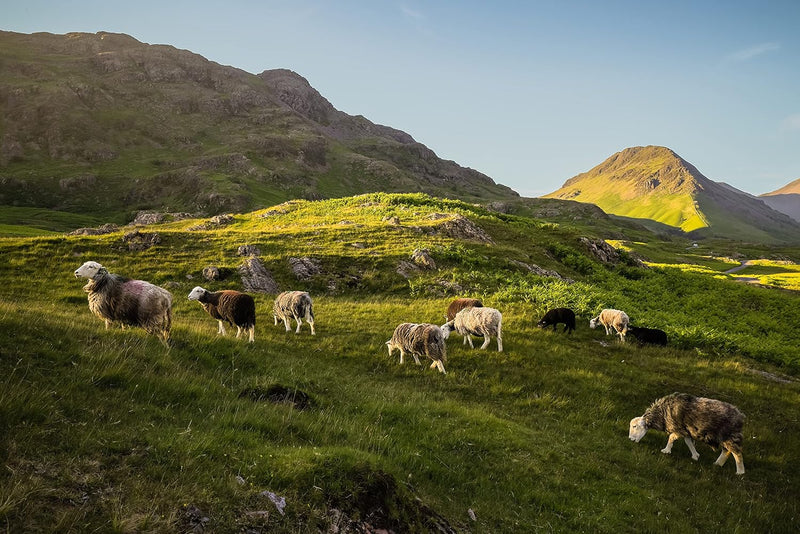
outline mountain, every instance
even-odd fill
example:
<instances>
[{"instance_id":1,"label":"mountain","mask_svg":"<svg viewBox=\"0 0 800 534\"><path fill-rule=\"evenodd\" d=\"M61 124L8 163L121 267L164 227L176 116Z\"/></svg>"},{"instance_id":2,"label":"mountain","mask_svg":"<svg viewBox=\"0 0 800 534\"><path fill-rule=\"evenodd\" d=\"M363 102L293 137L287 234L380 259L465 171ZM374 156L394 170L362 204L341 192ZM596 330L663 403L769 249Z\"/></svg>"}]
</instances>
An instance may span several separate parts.
<instances>
[{"instance_id":1,"label":"mountain","mask_svg":"<svg viewBox=\"0 0 800 534\"><path fill-rule=\"evenodd\" d=\"M781 212L791 217L796 221L800 221L800 178L775 191L763 194L759 196L762 201L773 209Z\"/></svg>"},{"instance_id":2,"label":"mountain","mask_svg":"<svg viewBox=\"0 0 800 534\"><path fill-rule=\"evenodd\" d=\"M656 146L628 148L613 155L599 165L566 181L562 188L544 197L572 200L595 204L609 214L644 220L650 220L683 230L696 237L721 237L762 243L793 242L800 240L800 224L784 214L770 208L759 199L728 185L709 180L692 165L668 148Z\"/></svg>"},{"instance_id":3,"label":"mountain","mask_svg":"<svg viewBox=\"0 0 800 534\"><path fill-rule=\"evenodd\" d=\"M137 210L185 211L206 214L254 209L294 198L328 198L368 192L423 192L442 197L487 201L519 197L515 192L479 172L442 159L404 132L338 111L301 76L288 70L274 70L255 75L232 67L219 65L191 52L164 45L149 45L121 33L24 34L0 32L0 197L0 205L50 209L127 222Z\"/></svg>"}]
</instances>

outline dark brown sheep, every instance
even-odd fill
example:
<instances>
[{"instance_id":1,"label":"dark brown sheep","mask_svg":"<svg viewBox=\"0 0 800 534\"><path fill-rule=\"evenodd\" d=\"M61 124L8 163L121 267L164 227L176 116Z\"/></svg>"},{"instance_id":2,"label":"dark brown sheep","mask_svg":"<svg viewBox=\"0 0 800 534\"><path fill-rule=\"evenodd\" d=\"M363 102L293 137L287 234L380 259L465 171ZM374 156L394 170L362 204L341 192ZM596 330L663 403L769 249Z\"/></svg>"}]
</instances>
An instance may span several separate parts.
<instances>
[{"instance_id":1,"label":"dark brown sheep","mask_svg":"<svg viewBox=\"0 0 800 534\"><path fill-rule=\"evenodd\" d=\"M210 292L197 285L188 295L188 299L198 301L209 315L218 321L218 334L226 335L224 322L237 327L237 340L241 335L242 331L249 332L249 342L254 342L254 328L256 320L254 299L250 295L234 290L224 290L216 292Z\"/></svg>"},{"instance_id":2,"label":"dark brown sheep","mask_svg":"<svg viewBox=\"0 0 800 534\"><path fill-rule=\"evenodd\" d=\"M472 298L457 298L448 305L446 316L446 322L452 321L458 312L467 307L484 307L480 300Z\"/></svg>"}]
</instances>

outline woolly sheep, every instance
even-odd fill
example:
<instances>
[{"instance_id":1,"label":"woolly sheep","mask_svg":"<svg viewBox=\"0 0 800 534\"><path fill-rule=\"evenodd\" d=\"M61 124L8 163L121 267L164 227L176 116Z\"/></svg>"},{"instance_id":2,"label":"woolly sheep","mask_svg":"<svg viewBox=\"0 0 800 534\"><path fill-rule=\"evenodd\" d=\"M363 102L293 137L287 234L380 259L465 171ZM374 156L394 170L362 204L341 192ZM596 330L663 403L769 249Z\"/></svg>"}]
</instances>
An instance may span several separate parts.
<instances>
[{"instance_id":1,"label":"woolly sheep","mask_svg":"<svg viewBox=\"0 0 800 534\"><path fill-rule=\"evenodd\" d=\"M421 365L418 356L425 356L432 360L430 368L437 367L441 373L446 374L444 363L446 359L446 350L445 337L441 329L436 325L425 323L420 324L412 323L402 323L396 327L390 340L386 342L390 357L395 349L400 350L400 364L404 363L404 356L407 351L412 355L417 365Z\"/></svg>"},{"instance_id":2,"label":"woolly sheep","mask_svg":"<svg viewBox=\"0 0 800 534\"><path fill-rule=\"evenodd\" d=\"M650 428L670 433L667 444L661 452L670 455L674 440L683 437L691 453L693 460L697 460L699 455L694 446L694 440L705 442L714 448L721 445L722 451L714 464L723 466L731 453L736 461L736 475L745 474L742 452L742 428L746 417L736 407L728 403L710 398L696 397L683 393L674 393L655 401L642 416L631 419L628 438L638 443Z\"/></svg>"},{"instance_id":3,"label":"woolly sheep","mask_svg":"<svg viewBox=\"0 0 800 534\"><path fill-rule=\"evenodd\" d=\"M107 330L112 322L118 322L124 325L138 326L144 328L147 333L158 337L168 345L172 316L172 294L168 291L143 280L134 280L110 273L99 262L87 261L73 272L76 278L85 277L90 280L83 288L88 294L89 310L103 320Z\"/></svg>"},{"instance_id":4,"label":"woolly sheep","mask_svg":"<svg viewBox=\"0 0 800 534\"><path fill-rule=\"evenodd\" d=\"M445 317L447 322L452 321L457 313L463 309L469 307L484 307L480 300L472 298L457 298L450 303L447 309L446 315Z\"/></svg>"},{"instance_id":5,"label":"woolly sheep","mask_svg":"<svg viewBox=\"0 0 800 534\"><path fill-rule=\"evenodd\" d=\"M599 324L605 327L606 335L609 335L612 330L619 334L621 341L624 342L630 321L628 315L622 311L614 309L603 309L598 316L590 320L589 326L593 329Z\"/></svg>"},{"instance_id":6,"label":"woolly sheep","mask_svg":"<svg viewBox=\"0 0 800 534\"><path fill-rule=\"evenodd\" d=\"M287 291L279 294L275 300L273 308L273 312L276 326L280 318L284 323L286 331L290 331L290 323L291 319L297 320L297 327L295 333L300 333L301 319L305 319L310 326L312 335L315 335L315 331L313 307L312 299L307 292L297 291Z\"/></svg>"},{"instance_id":7,"label":"woolly sheep","mask_svg":"<svg viewBox=\"0 0 800 534\"><path fill-rule=\"evenodd\" d=\"M545 328L552 325L554 333L556 330L557 324L564 323L565 325L563 332L572 333L576 326L576 319L575 314L570 308L556 308L548 311L536 325L540 328Z\"/></svg>"},{"instance_id":8,"label":"woolly sheep","mask_svg":"<svg viewBox=\"0 0 800 534\"><path fill-rule=\"evenodd\" d=\"M224 290L216 292L210 292L198 285L188 294L188 299L198 301L206 312L213 318L218 320L218 333L225 337L226 333L224 322L237 327L237 340L241 335L242 331L249 332L249 342L254 342L255 310L255 303L252 296L235 290Z\"/></svg>"},{"instance_id":9,"label":"woolly sheep","mask_svg":"<svg viewBox=\"0 0 800 534\"><path fill-rule=\"evenodd\" d=\"M638 327L631 325L628 328L628 333L632 334L637 340L640 345L647 344L666 346L668 342L667 334L663 330L651 328Z\"/></svg>"},{"instance_id":10,"label":"woolly sheep","mask_svg":"<svg viewBox=\"0 0 800 534\"><path fill-rule=\"evenodd\" d=\"M484 342L480 349L486 349L490 342L492 336L496 337L498 348L498 352L502 352L502 314L497 310L493 308L485 307L475 308L466 308L458 312L452 321L446 323L441 327L445 341L453 330L464 336L464 341L469 343L470 347L474 348L471 335L475 335L484 337Z\"/></svg>"}]
</instances>

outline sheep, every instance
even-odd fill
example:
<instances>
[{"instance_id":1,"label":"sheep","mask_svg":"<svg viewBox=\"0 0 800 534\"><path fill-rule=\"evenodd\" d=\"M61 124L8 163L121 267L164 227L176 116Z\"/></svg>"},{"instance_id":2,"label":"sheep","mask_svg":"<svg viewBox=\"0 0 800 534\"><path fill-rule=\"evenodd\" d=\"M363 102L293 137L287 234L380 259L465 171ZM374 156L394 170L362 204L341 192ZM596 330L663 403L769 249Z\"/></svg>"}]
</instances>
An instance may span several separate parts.
<instances>
[{"instance_id":1,"label":"sheep","mask_svg":"<svg viewBox=\"0 0 800 534\"><path fill-rule=\"evenodd\" d=\"M669 432L667 445L661 452L670 455L674 440L683 437L690 451L693 460L698 460L699 455L694 446L694 439L704 442L715 448L721 445L722 451L714 464L722 467L732 453L736 463L736 475L745 474L742 452L742 432L745 416L738 408L728 403L714 399L698 397L683 393L674 393L656 400L644 414L631 420L629 430L629 439L638 443L650 428Z\"/></svg>"},{"instance_id":2,"label":"sheep","mask_svg":"<svg viewBox=\"0 0 800 534\"><path fill-rule=\"evenodd\" d=\"M295 333L300 333L301 319L305 319L309 323L311 330L311 334L315 336L315 331L313 307L312 299L307 292L299 291L287 291L279 294L275 300L273 308L273 312L276 326L279 319L283 320L286 331L290 331L290 322L293 317L297 322L297 327Z\"/></svg>"},{"instance_id":3,"label":"sheep","mask_svg":"<svg viewBox=\"0 0 800 534\"><path fill-rule=\"evenodd\" d=\"M488 307L473 308L464 308L456 314L453 320L446 323L441 326L445 341L453 330L464 336L465 342L469 342L470 348L474 348L471 335L484 336L484 342L480 349L486 349L490 342L492 336L496 337L498 348L498 352L502 352L502 315L498 310Z\"/></svg>"},{"instance_id":4,"label":"sheep","mask_svg":"<svg viewBox=\"0 0 800 534\"><path fill-rule=\"evenodd\" d=\"M628 328L628 332L634 336L640 345L649 344L664 346L666 346L668 342L667 334L663 330L651 328L637 327L629 324Z\"/></svg>"},{"instance_id":5,"label":"sheep","mask_svg":"<svg viewBox=\"0 0 800 534\"><path fill-rule=\"evenodd\" d=\"M467 307L484 307L480 300L472 298L457 298L450 303L447 309L445 320L448 322L453 320L458 312Z\"/></svg>"},{"instance_id":6,"label":"sheep","mask_svg":"<svg viewBox=\"0 0 800 534\"><path fill-rule=\"evenodd\" d=\"M554 333L558 323L564 323L565 326L563 331L571 334L576 327L576 319L575 314L570 308L556 308L548 311L536 325L540 328L545 328L548 326L552 325Z\"/></svg>"},{"instance_id":7,"label":"sheep","mask_svg":"<svg viewBox=\"0 0 800 534\"><path fill-rule=\"evenodd\" d=\"M172 315L172 296L169 291L145 281L131 279L111 273L99 263L92 261L87 261L73 272L76 278L86 278L90 280L83 288L88 294L89 310L104 321L106 329L114 322L144 328L147 333L159 337L165 345L169 344Z\"/></svg>"},{"instance_id":8,"label":"sheep","mask_svg":"<svg viewBox=\"0 0 800 534\"><path fill-rule=\"evenodd\" d=\"M606 335L610 335L610 328L619 334L621 342L625 342L625 336L627 332L630 320L627 314L623 311L612 309L603 309L597 317L591 319L589 325L593 330L599 324L605 327Z\"/></svg>"},{"instance_id":9,"label":"sheep","mask_svg":"<svg viewBox=\"0 0 800 534\"><path fill-rule=\"evenodd\" d=\"M210 292L197 285L188 295L188 299L198 301L206 312L213 318L218 320L218 334L225 336L226 332L223 322L237 326L237 340L241 335L242 331L249 332L249 343L254 342L255 310L255 303L252 296L235 290L224 290L216 292Z\"/></svg>"},{"instance_id":10,"label":"sheep","mask_svg":"<svg viewBox=\"0 0 800 534\"><path fill-rule=\"evenodd\" d=\"M400 364L404 363L404 356L407 351L412 355L417 365L421 365L418 356L425 356L432 360L430 368L437 367L441 373L446 374L444 363L446 359L446 351L445 336L442 331L437 325L426 323L419 324L413 323L402 323L396 327L390 340L386 342L390 358L395 348L400 351Z\"/></svg>"}]
</instances>

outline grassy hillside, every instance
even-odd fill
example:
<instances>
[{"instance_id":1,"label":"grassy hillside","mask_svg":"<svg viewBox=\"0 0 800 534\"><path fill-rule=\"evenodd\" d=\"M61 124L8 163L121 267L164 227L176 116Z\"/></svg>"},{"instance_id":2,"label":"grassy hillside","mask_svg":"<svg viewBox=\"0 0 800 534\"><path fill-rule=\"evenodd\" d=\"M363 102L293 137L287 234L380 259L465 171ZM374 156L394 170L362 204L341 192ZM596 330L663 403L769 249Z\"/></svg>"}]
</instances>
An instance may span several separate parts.
<instances>
[{"instance_id":1,"label":"grassy hillside","mask_svg":"<svg viewBox=\"0 0 800 534\"><path fill-rule=\"evenodd\" d=\"M566 181L561 188L545 197L562 199L595 204L609 214L634 219L655 221L698 237L719 237L755 243L798 243L800 228L796 221L782 213L774 210L758 199L723 183L715 182L707 178L694 167L668 148L655 146L628 148L613 155L597 166Z\"/></svg>"},{"instance_id":2,"label":"grassy hillside","mask_svg":"<svg viewBox=\"0 0 800 534\"><path fill-rule=\"evenodd\" d=\"M161 243L144 251L128 251L119 233L90 237L0 238L0 276L0 463L0 523L8 532L91 531L116 532L211 531L305 532L385 528L397 531L522 532L640 532L670 529L692 531L791 532L800 512L799 432L800 370L798 295L746 286L721 275L669 267L644 270L626 262L610 267L589 257L577 238L586 234L572 227L419 195L373 195L315 202L299 201L235 217L234 223L221 229L195 230L200 221L180 221L145 229L160 233ZM737 478L733 465L714 467L715 452L699 444L700 460L694 463L682 442L669 457L660 453L667 435L652 430L638 445L627 440L627 423L658 397L675 391L714 397L737 404L748 416L744 446L747 474ZM272 324L270 295L256 295L258 319L255 344L216 336L216 323L186 297L192 287L239 288L237 246L254 243L281 289L308 289L316 301L317 335L287 333ZM475 295L503 312L504 353L464 349L458 336L448 342L447 376L388 356L384 343L400 321L440 323L448 302L456 295ZM173 345L169 350L137 329L105 329L91 314L73 270L90 258L118 273L143 278L168 288L175 295ZM672 340L668 349L621 344L587 327L588 318L606 305L627 310L635 324L665 328ZM569 337L534 327L541 313L555 305L570 305L580 316L577 332ZM493 244L453 238L446 227L459 214L489 233ZM428 248L439 269L402 277L396 269L417 248ZM288 257L316 258L322 272L301 283L291 274ZM309 401L305 406L268 402L266 393L278 385ZM520 262L558 271L575 283L532 275ZM224 280L206 283L199 272L210 263L222 269ZM676 241L652 248L669 260L687 243ZM283 516L265 491L286 499Z\"/></svg>"}]
</instances>

